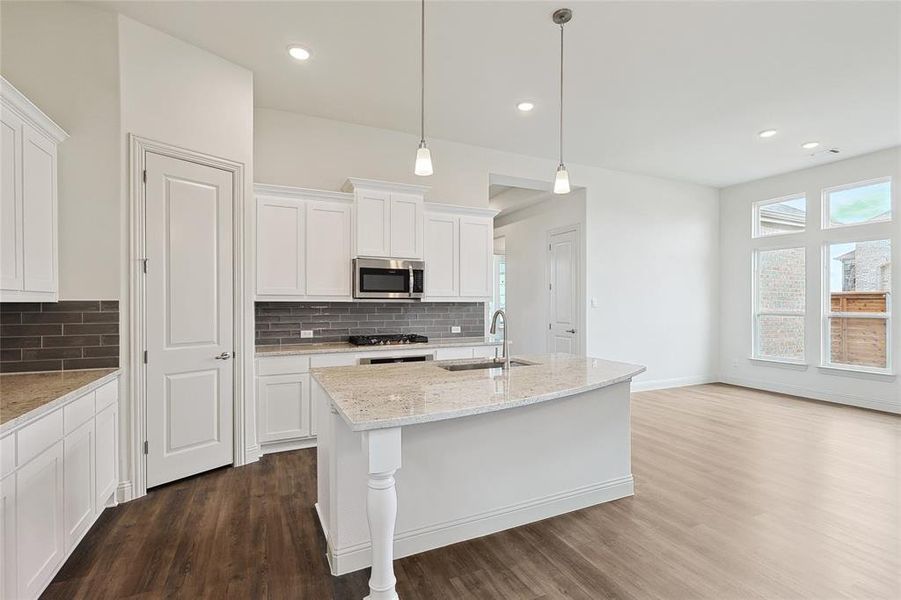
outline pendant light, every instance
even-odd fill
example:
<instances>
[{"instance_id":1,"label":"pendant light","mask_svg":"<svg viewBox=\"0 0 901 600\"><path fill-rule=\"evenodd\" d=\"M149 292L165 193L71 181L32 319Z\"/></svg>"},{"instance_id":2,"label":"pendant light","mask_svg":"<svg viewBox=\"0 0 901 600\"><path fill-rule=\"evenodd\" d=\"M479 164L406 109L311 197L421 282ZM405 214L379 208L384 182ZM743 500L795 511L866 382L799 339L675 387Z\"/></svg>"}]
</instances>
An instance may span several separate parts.
<instances>
[{"instance_id":1,"label":"pendant light","mask_svg":"<svg viewBox=\"0 0 901 600\"><path fill-rule=\"evenodd\" d=\"M567 8L562 8L555 11L552 16L553 22L560 26L560 106L559 129L559 164L556 173L553 190L554 194L566 194L570 192L569 176L563 161L563 71L564 61L563 57L564 43L564 25L570 21L572 17L572 11Z\"/></svg>"},{"instance_id":2,"label":"pendant light","mask_svg":"<svg viewBox=\"0 0 901 600\"><path fill-rule=\"evenodd\" d=\"M421 138L417 152L414 167L414 173L418 176L429 176L433 174L433 170L430 152L426 144L424 133L424 74L425 70L424 63L425 58L424 54L425 32L425 0L421 0L421 108L420 114L421 118Z\"/></svg>"}]
</instances>

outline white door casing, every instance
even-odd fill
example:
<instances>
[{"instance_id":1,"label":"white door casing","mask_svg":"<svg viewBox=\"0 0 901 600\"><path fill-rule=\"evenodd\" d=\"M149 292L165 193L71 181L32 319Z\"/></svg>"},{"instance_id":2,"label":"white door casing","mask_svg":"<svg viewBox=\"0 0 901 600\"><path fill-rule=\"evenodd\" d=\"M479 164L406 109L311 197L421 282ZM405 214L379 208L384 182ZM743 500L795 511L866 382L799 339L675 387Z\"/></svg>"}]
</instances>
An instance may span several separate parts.
<instances>
[{"instance_id":1,"label":"white door casing","mask_svg":"<svg viewBox=\"0 0 901 600\"><path fill-rule=\"evenodd\" d=\"M580 272L579 258L580 252L580 237L577 228L548 233L548 250L547 257L549 326L547 350L551 353L559 352L574 354L580 354L580 320L579 316L580 306L579 298L580 290L579 282Z\"/></svg>"},{"instance_id":2,"label":"white door casing","mask_svg":"<svg viewBox=\"0 0 901 600\"><path fill-rule=\"evenodd\" d=\"M147 459L146 482L147 488L234 462L233 434L234 352L233 305L233 206L235 193L232 172L150 152L146 154L145 248L148 268L145 276L146 418Z\"/></svg>"}]
</instances>

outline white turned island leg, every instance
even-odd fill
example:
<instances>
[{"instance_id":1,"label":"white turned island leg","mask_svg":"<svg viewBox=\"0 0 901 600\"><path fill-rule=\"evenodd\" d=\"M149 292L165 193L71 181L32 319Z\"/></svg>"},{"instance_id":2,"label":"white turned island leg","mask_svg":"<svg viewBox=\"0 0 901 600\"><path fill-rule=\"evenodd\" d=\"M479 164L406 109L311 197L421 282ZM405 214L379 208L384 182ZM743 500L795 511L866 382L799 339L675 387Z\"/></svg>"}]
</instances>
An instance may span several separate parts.
<instances>
[{"instance_id":1,"label":"white turned island leg","mask_svg":"<svg viewBox=\"0 0 901 600\"><path fill-rule=\"evenodd\" d=\"M398 600L395 586L396 580L393 568L393 541L397 510L397 501L394 474L401 466L401 427L367 431L363 437L364 451L368 453L368 472L367 515L371 541L372 567L369 583L370 593L364 600Z\"/></svg>"}]
</instances>

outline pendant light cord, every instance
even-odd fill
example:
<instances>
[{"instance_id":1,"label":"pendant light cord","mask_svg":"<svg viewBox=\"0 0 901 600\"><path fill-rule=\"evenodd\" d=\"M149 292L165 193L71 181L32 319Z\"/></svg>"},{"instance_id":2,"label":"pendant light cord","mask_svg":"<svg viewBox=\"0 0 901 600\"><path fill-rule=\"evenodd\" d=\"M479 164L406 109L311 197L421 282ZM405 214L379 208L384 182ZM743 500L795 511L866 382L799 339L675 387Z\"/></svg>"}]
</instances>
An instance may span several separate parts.
<instances>
[{"instance_id":1,"label":"pendant light cord","mask_svg":"<svg viewBox=\"0 0 901 600\"><path fill-rule=\"evenodd\" d=\"M421 0L421 143L425 143L424 134L424 57L425 35L425 0Z\"/></svg>"},{"instance_id":2,"label":"pendant light cord","mask_svg":"<svg viewBox=\"0 0 901 600\"><path fill-rule=\"evenodd\" d=\"M562 23L560 26L560 112L559 135L559 145L560 165L563 165L563 112L564 108L563 95L564 76L563 72L564 64L563 51L564 53L564 26Z\"/></svg>"}]
</instances>

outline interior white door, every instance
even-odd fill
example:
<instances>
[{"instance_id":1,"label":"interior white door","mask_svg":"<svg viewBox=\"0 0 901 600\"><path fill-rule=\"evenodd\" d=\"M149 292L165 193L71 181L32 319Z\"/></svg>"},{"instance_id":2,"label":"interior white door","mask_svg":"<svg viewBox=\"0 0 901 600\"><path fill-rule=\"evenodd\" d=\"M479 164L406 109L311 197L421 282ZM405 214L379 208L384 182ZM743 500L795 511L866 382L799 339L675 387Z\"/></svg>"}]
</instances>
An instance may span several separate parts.
<instances>
[{"instance_id":1,"label":"interior white door","mask_svg":"<svg viewBox=\"0 0 901 600\"><path fill-rule=\"evenodd\" d=\"M549 311L548 352L578 354L580 346L579 339L580 320L579 315L579 234L577 230L570 230L548 235L548 277Z\"/></svg>"},{"instance_id":2,"label":"interior white door","mask_svg":"<svg viewBox=\"0 0 901 600\"><path fill-rule=\"evenodd\" d=\"M145 281L146 369L147 487L151 487L233 462L233 250L232 231L234 190L231 172L148 152L146 162L146 256L149 262Z\"/></svg>"}]
</instances>

